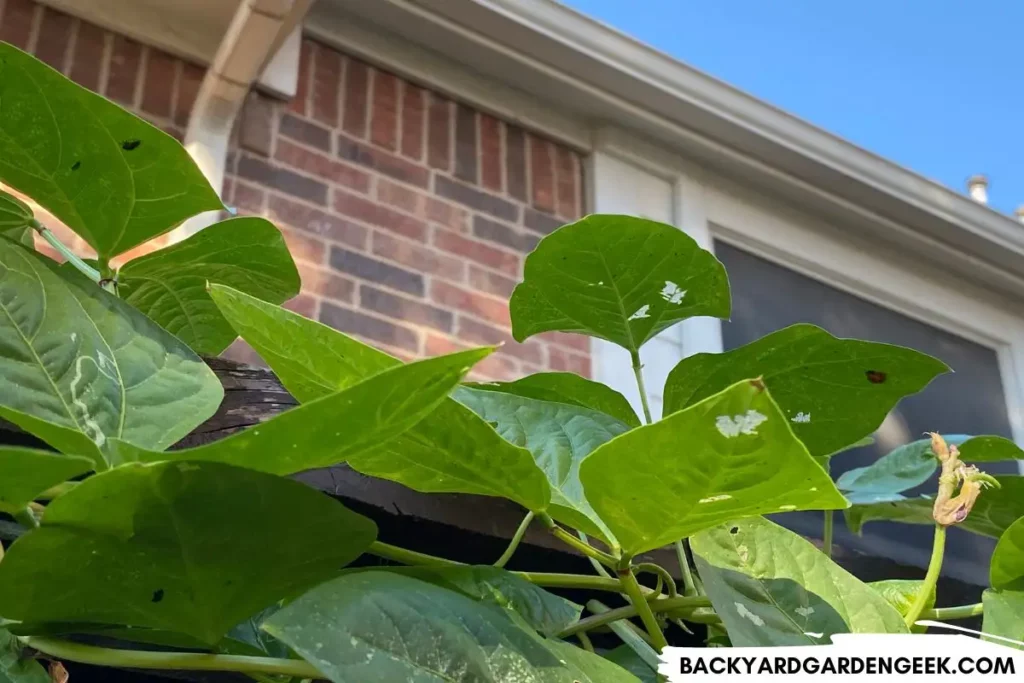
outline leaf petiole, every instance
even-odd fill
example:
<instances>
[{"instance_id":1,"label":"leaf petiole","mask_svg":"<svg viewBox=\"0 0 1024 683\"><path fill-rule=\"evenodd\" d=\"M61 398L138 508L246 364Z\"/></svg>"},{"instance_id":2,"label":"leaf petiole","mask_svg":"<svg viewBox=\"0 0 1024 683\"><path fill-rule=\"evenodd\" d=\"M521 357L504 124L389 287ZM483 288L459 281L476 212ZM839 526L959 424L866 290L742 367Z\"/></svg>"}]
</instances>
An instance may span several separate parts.
<instances>
[{"instance_id":1,"label":"leaf petiole","mask_svg":"<svg viewBox=\"0 0 1024 683\"><path fill-rule=\"evenodd\" d=\"M619 558L598 549L574 536L557 525L551 517L545 513L538 515L538 519L547 526L551 534L573 549L588 557L592 558L611 568L615 568L619 562Z\"/></svg>"},{"instance_id":2,"label":"leaf petiole","mask_svg":"<svg viewBox=\"0 0 1024 683\"><path fill-rule=\"evenodd\" d=\"M946 526L936 523L935 527L932 553L925 579L904 619L906 625L910 627L914 625L923 611L929 597L934 593L936 585L942 566L945 542Z\"/></svg>"},{"instance_id":3,"label":"leaf petiole","mask_svg":"<svg viewBox=\"0 0 1024 683\"><path fill-rule=\"evenodd\" d=\"M529 525L534 518L534 513L529 511L520 524L512 538L508 546L500 558L495 562L493 566L503 568L511 558L521 542L524 535Z\"/></svg>"},{"instance_id":4,"label":"leaf petiole","mask_svg":"<svg viewBox=\"0 0 1024 683\"><path fill-rule=\"evenodd\" d=\"M984 611L982 602L973 604L953 607L936 608L922 611L919 618L921 619L941 621L966 619L982 615Z\"/></svg>"},{"instance_id":5,"label":"leaf petiole","mask_svg":"<svg viewBox=\"0 0 1024 683\"><path fill-rule=\"evenodd\" d=\"M659 652L669 645L648 602L644 597L631 567L627 565L617 570L620 582L652 640L655 649Z\"/></svg>"},{"instance_id":6,"label":"leaf petiole","mask_svg":"<svg viewBox=\"0 0 1024 683\"><path fill-rule=\"evenodd\" d=\"M87 264L58 239L56 235L37 220L33 218L30 223L30 227L34 230L72 265L78 270L88 277L92 281L99 283L102 278L100 272Z\"/></svg>"}]
</instances>

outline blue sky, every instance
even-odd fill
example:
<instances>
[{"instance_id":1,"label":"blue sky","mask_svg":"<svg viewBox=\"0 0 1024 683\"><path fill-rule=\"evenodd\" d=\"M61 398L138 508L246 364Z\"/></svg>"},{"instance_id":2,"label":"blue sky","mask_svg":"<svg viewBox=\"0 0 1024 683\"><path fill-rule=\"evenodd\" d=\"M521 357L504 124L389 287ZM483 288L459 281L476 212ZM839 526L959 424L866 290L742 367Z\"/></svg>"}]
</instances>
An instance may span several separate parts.
<instances>
[{"instance_id":1,"label":"blue sky","mask_svg":"<svg viewBox=\"0 0 1024 683\"><path fill-rule=\"evenodd\" d=\"M963 190L967 176L982 172L990 177L990 206L1007 213L1024 203L1024 0L701 0L562 0L569 5L741 89L951 188Z\"/></svg>"}]
</instances>

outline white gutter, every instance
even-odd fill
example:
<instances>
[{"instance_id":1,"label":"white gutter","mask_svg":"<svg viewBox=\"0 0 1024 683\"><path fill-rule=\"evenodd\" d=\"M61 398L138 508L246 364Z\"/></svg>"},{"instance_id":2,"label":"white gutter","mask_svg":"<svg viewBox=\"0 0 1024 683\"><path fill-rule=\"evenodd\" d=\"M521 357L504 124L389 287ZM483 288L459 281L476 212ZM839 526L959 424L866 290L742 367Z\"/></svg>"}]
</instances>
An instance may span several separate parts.
<instances>
[{"instance_id":1,"label":"white gutter","mask_svg":"<svg viewBox=\"0 0 1024 683\"><path fill-rule=\"evenodd\" d=\"M312 0L243 0L237 9L200 87L185 136L184 145L212 186L220 191L223 185L229 138L237 116L251 88L291 34L298 30L297 26L312 4ZM210 212L190 219L172 233L171 242L178 241L216 221L217 212Z\"/></svg>"}]
</instances>

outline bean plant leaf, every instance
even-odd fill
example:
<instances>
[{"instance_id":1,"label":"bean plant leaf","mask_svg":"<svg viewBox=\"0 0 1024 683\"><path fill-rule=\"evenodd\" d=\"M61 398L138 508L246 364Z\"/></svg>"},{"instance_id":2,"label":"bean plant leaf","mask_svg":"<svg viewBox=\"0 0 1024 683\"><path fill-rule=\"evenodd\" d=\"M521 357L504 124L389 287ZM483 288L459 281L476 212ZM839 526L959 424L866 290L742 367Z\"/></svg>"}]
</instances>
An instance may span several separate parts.
<instances>
[{"instance_id":1,"label":"bean plant leaf","mask_svg":"<svg viewBox=\"0 0 1024 683\"><path fill-rule=\"evenodd\" d=\"M467 683L502 683L513 680L525 683L615 683L635 680L609 663L605 678L595 678L582 670L575 652L571 657L536 634L525 629L501 610L475 601L454 591L390 571L352 572L317 587L278 611L263 624L264 630L281 640L335 683L391 683L395 681L457 681Z\"/></svg>"},{"instance_id":2,"label":"bean plant leaf","mask_svg":"<svg viewBox=\"0 0 1024 683\"><path fill-rule=\"evenodd\" d=\"M397 437L435 410L473 365L492 352L494 348L479 348L399 366L341 391L303 404L260 424L217 441L192 448L165 452L145 450L120 442L113 442L110 451L111 460L116 464L127 462L152 462L168 460L221 462L282 476L341 463Z\"/></svg>"},{"instance_id":3,"label":"bean plant leaf","mask_svg":"<svg viewBox=\"0 0 1024 683\"><path fill-rule=\"evenodd\" d=\"M1011 460L1024 460L1024 450L1011 440L1004 437L986 435L973 437L959 445L960 459L966 462L993 462Z\"/></svg>"},{"instance_id":4,"label":"bean plant leaf","mask_svg":"<svg viewBox=\"0 0 1024 683\"><path fill-rule=\"evenodd\" d=\"M610 659L596 655L567 642L553 640L546 643L556 656L561 657L567 666L576 670L581 678L572 679L574 683L640 683L640 679L635 675Z\"/></svg>"},{"instance_id":5,"label":"bean plant leaf","mask_svg":"<svg viewBox=\"0 0 1024 683\"><path fill-rule=\"evenodd\" d=\"M990 566L990 586L995 589L1024 592L1024 516L1009 526L1000 537L992 556Z\"/></svg>"},{"instance_id":6,"label":"bean plant leaf","mask_svg":"<svg viewBox=\"0 0 1024 683\"><path fill-rule=\"evenodd\" d=\"M92 477L49 504L40 527L15 541L0 566L0 612L10 619L121 624L180 632L214 646L237 623L279 600L292 597L337 574L337 570L357 557L375 539L376 525L324 494L293 480L217 463L167 462L148 465L126 465Z\"/></svg>"},{"instance_id":7,"label":"bean plant leaf","mask_svg":"<svg viewBox=\"0 0 1024 683\"><path fill-rule=\"evenodd\" d=\"M998 539L1006 529L1024 514L1024 477L1012 475L996 475L995 479L999 482L1000 488L986 488L979 497L967 518L956 527L978 534ZM932 511L934 500L930 495L879 503L854 505L845 511L846 525L853 533L860 534L865 524L876 521L889 521L915 524L934 525Z\"/></svg>"},{"instance_id":8,"label":"bean plant leaf","mask_svg":"<svg viewBox=\"0 0 1024 683\"><path fill-rule=\"evenodd\" d=\"M931 450L931 439L921 439L904 445L897 448L868 466L852 469L842 474L836 481L836 485L852 503L863 503L882 502L895 499L891 494L899 494L926 482L934 473L938 466L938 459ZM964 435L945 435L946 443L959 445L971 437Z\"/></svg>"},{"instance_id":9,"label":"bean plant leaf","mask_svg":"<svg viewBox=\"0 0 1024 683\"><path fill-rule=\"evenodd\" d=\"M842 509L848 505L820 464L814 460L793 433L790 424L759 380L746 380L653 424L632 430L595 449L581 464L580 476L587 499L627 554L650 551L731 519L789 510Z\"/></svg>"},{"instance_id":10,"label":"bean plant leaf","mask_svg":"<svg viewBox=\"0 0 1024 683\"><path fill-rule=\"evenodd\" d=\"M1001 638L1010 639L1019 643L1024 642L1024 593L1013 591L985 590L982 596L984 612L982 629L984 634L1000 637L998 638L987 638L983 634L982 639L1009 647L1024 650L1024 646L1007 642Z\"/></svg>"},{"instance_id":11,"label":"bean plant leaf","mask_svg":"<svg viewBox=\"0 0 1024 683\"><path fill-rule=\"evenodd\" d=\"M0 181L33 198L84 239L102 258L112 257L165 232L197 213L224 208L219 198L185 149L171 136L106 99L73 82L40 61L8 44L0 44L0 145Z\"/></svg>"},{"instance_id":12,"label":"bean plant leaf","mask_svg":"<svg viewBox=\"0 0 1024 683\"><path fill-rule=\"evenodd\" d=\"M591 215L547 235L524 261L524 281L515 288L510 303L513 335L518 342L546 330L583 333L610 341L633 352L661 331L692 316L728 317L730 310L729 286L724 267L711 253L701 248L692 238L673 226L638 217L618 215Z\"/></svg>"},{"instance_id":13,"label":"bean plant leaf","mask_svg":"<svg viewBox=\"0 0 1024 683\"><path fill-rule=\"evenodd\" d=\"M34 248L33 230L30 226L34 216L30 207L18 198L0 189L0 234L29 248Z\"/></svg>"},{"instance_id":14,"label":"bean plant leaf","mask_svg":"<svg viewBox=\"0 0 1024 683\"><path fill-rule=\"evenodd\" d=\"M518 615L530 628L552 637L579 621L582 610L581 606L545 590L511 572L492 566L420 566L416 567L394 567L389 570L454 590L475 600L510 610Z\"/></svg>"},{"instance_id":15,"label":"bean plant leaf","mask_svg":"<svg viewBox=\"0 0 1024 683\"><path fill-rule=\"evenodd\" d=\"M784 646L828 644L835 633L908 633L902 617L883 597L833 562L808 541L794 533L762 518L750 518L721 525L694 536L691 543L698 571L708 595L727 629L733 645L739 647Z\"/></svg>"},{"instance_id":16,"label":"bean plant leaf","mask_svg":"<svg viewBox=\"0 0 1024 683\"><path fill-rule=\"evenodd\" d=\"M504 440L489 425L459 403L449 399L441 402L435 411L405 433L349 460L349 465L363 474L395 481L421 492L467 493L509 498L534 511L544 511L550 498L549 485L529 452ZM321 324L226 287L212 285L210 293L219 308L243 338L265 359L284 386L302 402L336 391L401 363L398 359Z\"/></svg>"},{"instance_id":17,"label":"bean plant leaf","mask_svg":"<svg viewBox=\"0 0 1024 683\"><path fill-rule=\"evenodd\" d=\"M60 455L35 449L16 447L0 447L0 512L11 514L23 509L40 494L49 488L92 470L94 466L93 461L81 457Z\"/></svg>"},{"instance_id":18,"label":"bean plant leaf","mask_svg":"<svg viewBox=\"0 0 1024 683\"><path fill-rule=\"evenodd\" d=\"M668 679L660 675L650 666L631 648L627 644L622 644L610 651L602 652L601 656L619 666L634 675L643 683L662 683Z\"/></svg>"},{"instance_id":19,"label":"bean plant leaf","mask_svg":"<svg viewBox=\"0 0 1024 683\"><path fill-rule=\"evenodd\" d=\"M919 580L909 580L894 579L873 582L866 584L877 593L904 618L910 610L918 593L923 589L924 582ZM933 586L930 591L924 609L929 610L933 608L936 600L935 587ZM914 633L923 633L927 631L927 627L914 625L909 629Z\"/></svg>"},{"instance_id":20,"label":"bean plant leaf","mask_svg":"<svg viewBox=\"0 0 1024 683\"><path fill-rule=\"evenodd\" d=\"M270 221L257 217L240 217L219 222L174 245L130 261L119 272L119 292L124 299L201 354L215 356L225 350L238 335L221 314L207 292L208 283L227 285L273 304L280 304L299 293L300 278L280 231Z\"/></svg>"},{"instance_id":21,"label":"bean plant leaf","mask_svg":"<svg viewBox=\"0 0 1024 683\"><path fill-rule=\"evenodd\" d=\"M913 350L881 343L837 338L812 324L797 324L775 332L744 346L720 354L700 353L684 359L669 373L664 392L665 415L683 409L744 378L761 377L799 438L816 457L832 453L874 432L899 399L922 390L934 377L949 370L941 361Z\"/></svg>"},{"instance_id":22,"label":"bean plant leaf","mask_svg":"<svg viewBox=\"0 0 1024 683\"><path fill-rule=\"evenodd\" d=\"M0 628L0 683L52 683L51 679L45 668L36 660L26 655L19 641L7 630Z\"/></svg>"},{"instance_id":23,"label":"bean plant leaf","mask_svg":"<svg viewBox=\"0 0 1024 683\"><path fill-rule=\"evenodd\" d=\"M573 373L563 372L551 372L534 374L511 382L487 382L468 385L475 389L511 394L528 398L586 408L606 414L631 427L637 427L642 424L627 399L620 393L601 383L592 381Z\"/></svg>"},{"instance_id":24,"label":"bean plant leaf","mask_svg":"<svg viewBox=\"0 0 1024 683\"><path fill-rule=\"evenodd\" d=\"M224 393L218 378L187 346L118 298L81 276L65 274L49 259L0 238L0 415L64 452L89 456L102 464L100 449L113 437L147 448L164 449L181 439L216 412Z\"/></svg>"},{"instance_id":25,"label":"bean plant leaf","mask_svg":"<svg viewBox=\"0 0 1024 683\"><path fill-rule=\"evenodd\" d=\"M546 476L551 488L551 502L547 512L555 519L592 535L610 540L611 534L587 500L579 476L580 464L594 449L630 429L628 425L600 412L566 404L537 400L497 391L459 388L453 397L493 426L508 441L529 451Z\"/></svg>"}]
</instances>

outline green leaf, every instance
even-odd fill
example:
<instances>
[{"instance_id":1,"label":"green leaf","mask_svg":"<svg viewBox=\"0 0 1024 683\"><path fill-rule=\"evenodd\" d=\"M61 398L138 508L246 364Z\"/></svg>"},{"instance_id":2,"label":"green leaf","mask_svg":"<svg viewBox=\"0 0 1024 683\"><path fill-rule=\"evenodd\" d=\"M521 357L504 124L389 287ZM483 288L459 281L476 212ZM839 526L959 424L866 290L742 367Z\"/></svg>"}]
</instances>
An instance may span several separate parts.
<instances>
[{"instance_id":1,"label":"green leaf","mask_svg":"<svg viewBox=\"0 0 1024 683\"><path fill-rule=\"evenodd\" d=\"M44 667L34 659L23 655L23 649L17 639L7 630L0 628L0 683L52 683L50 676Z\"/></svg>"},{"instance_id":2,"label":"green leaf","mask_svg":"<svg viewBox=\"0 0 1024 683\"><path fill-rule=\"evenodd\" d=\"M641 423L627 399L620 393L603 384L586 379L573 373L563 372L551 372L534 374L512 382L493 382L470 384L471 388L487 391L506 393L538 400L565 404L585 408L604 413L631 427L639 427Z\"/></svg>"},{"instance_id":3,"label":"green leaf","mask_svg":"<svg viewBox=\"0 0 1024 683\"><path fill-rule=\"evenodd\" d=\"M595 450L579 468L586 498L628 554L647 552L734 518L782 511L844 508L848 505L820 464L811 457L765 389L758 381L743 381L656 423L627 432Z\"/></svg>"},{"instance_id":4,"label":"green leaf","mask_svg":"<svg viewBox=\"0 0 1024 683\"><path fill-rule=\"evenodd\" d=\"M1024 593L1008 591L985 590L982 597L984 612L982 629L984 634L1006 638L1019 642L1024 642ZM982 639L1017 649L1024 650L1024 646L1018 645L994 638L986 638L983 634Z\"/></svg>"},{"instance_id":5,"label":"green leaf","mask_svg":"<svg viewBox=\"0 0 1024 683\"><path fill-rule=\"evenodd\" d=\"M60 455L34 449L15 447L0 447L0 512L11 514L22 510L40 494L49 488L93 469L93 462L86 458Z\"/></svg>"},{"instance_id":6,"label":"green leaf","mask_svg":"<svg viewBox=\"0 0 1024 683\"><path fill-rule=\"evenodd\" d=\"M576 662L583 656L569 653L521 627L501 610L442 587L388 571L367 571L347 574L315 588L277 612L263 624L263 629L289 646L335 683L392 683L396 681L454 681L480 683L505 683L512 680L525 683L633 681L624 671L621 677L593 678L594 667L587 665L586 674ZM602 674L616 669L601 669Z\"/></svg>"},{"instance_id":7,"label":"green leaf","mask_svg":"<svg viewBox=\"0 0 1024 683\"><path fill-rule=\"evenodd\" d=\"M993 589L1015 591L1024 591L1024 516L1009 526L1000 537L992 556L990 566L990 584Z\"/></svg>"},{"instance_id":8,"label":"green leaf","mask_svg":"<svg viewBox=\"0 0 1024 683\"><path fill-rule=\"evenodd\" d=\"M337 574L338 569L358 557L376 536L376 525L323 494L292 480L218 463L167 462L148 465L127 465L93 476L47 506L41 526L15 541L0 566L0 612L10 619L121 624L179 632L215 645L233 626L274 602L291 597Z\"/></svg>"},{"instance_id":9,"label":"green leaf","mask_svg":"<svg viewBox=\"0 0 1024 683\"><path fill-rule=\"evenodd\" d=\"M527 449L546 476L551 488L551 502L547 512L554 518L592 535L610 540L610 532L587 501L579 476L580 464L594 449L628 430L628 425L600 412L567 404L536 400L502 392L460 388L453 394L455 398L493 426L503 438L516 445Z\"/></svg>"},{"instance_id":10,"label":"green leaf","mask_svg":"<svg viewBox=\"0 0 1024 683\"><path fill-rule=\"evenodd\" d=\"M614 663L637 677L643 683L660 683L668 679L661 676L637 655L635 651L626 644L622 644L612 650L601 653L602 657Z\"/></svg>"},{"instance_id":11,"label":"green leaf","mask_svg":"<svg viewBox=\"0 0 1024 683\"><path fill-rule=\"evenodd\" d=\"M361 473L394 481L424 493L466 493L509 498L536 512L546 508L550 498L549 485L529 452L502 439L490 426L462 405L448 398L414 428L379 447L349 460L349 465ZM323 325L231 289L214 284L210 293L220 310L245 340L265 359L286 388L302 402L331 393L401 363L397 359Z\"/></svg>"},{"instance_id":12,"label":"green leaf","mask_svg":"<svg viewBox=\"0 0 1024 683\"><path fill-rule=\"evenodd\" d=\"M189 348L126 303L78 275L65 275L52 261L5 240L0 240L0 415L64 452L90 456L100 465L103 461L100 450L111 437L129 441L143 448L163 449L173 444L215 413L224 394L219 379Z\"/></svg>"},{"instance_id":13,"label":"green leaf","mask_svg":"<svg viewBox=\"0 0 1024 683\"><path fill-rule=\"evenodd\" d=\"M131 304L201 354L215 356L228 347L238 334L221 314L207 292L208 282L229 286L273 304L279 304L299 294L300 278L280 231L269 221L256 217L241 217L219 222L176 244L130 261L119 272L120 294Z\"/></svg>"},{"instance_id":14,"label":"green leaf","mask_svg":"<svg viewBox=\"0 0 1024 683\"><path fill-rule=\"evenodd\" d=\"M30 207L18 198L0 189L0 234L29 248L34 248L33 230L30 226L34 216Z\"/></svg>"},{"instance_id":15,"label":"green leaf","mask_svg":"<svg viewBox=\"0 0 1024 683\"><path fill-rule=\"evenodd\" d=\"M852 504L882 502L893 499L891 496L913 488L927 481L938 468L938 460L932 452L930 439L922 439L904 445L897 448L868 466L852 469L841 475L836 481L836 485ZM959 445L971 437L964 435L945 435L946 443Z\"/></svg>"},{"instance_id":16,"label":"green leaf","mask_svg":"<svg viewBox=\"0 0 1024 683\"><path fill-rule=\"evenodd\" d=\"M280 609L280 605L275 604L266 608L232 628L221 642L216 646L218 651L227 654L234 654L246 656L263 656L281 659L289 659L292 655L290 649L261 629L262 623Z\"/></svg>"},{"instance_id":17,"label":"green leaf","mask_svg":"<svg viewBox=\"0 0 1024 683\"><path fill-rule=\"evenodd\" d=\"M727 276L721 263L681 230L669 225L638 217L618 215L592 215L563 227L543 239L524 262L524 281L514 290L510 303L513 335L518 342L546 330L582 333L607 340L635 352L650 338L676 323L694 316L728 317L731 308Z\"/></svg>"},{"instance_id":18,"label":"green leaf","mask_svg":"<svg viewBox=\"0 0 1024 683\"><path fill-rule=\"evenodd\" d=\"M423 567L394 567L387 570L395 572L454 590L475 600L510 610L518 615L530 627L548 636L554 636L577 622L582 612L581 606L553 594L512 573L493 566Z\"/></svg>"},{"instance_id":19,"label":"green leaf","mask_svg":"<svg viewBox=\"0 0 1024 683\"><path fill-rule=\"evenodd\" d=\"M197 447L167 452L145 450L117 441L111 442L110 455L112 462L203 461L226 463L282 476L345 462L366 451L375 449L409 429L436 409L474 364L492 352L494 348L479 348L399 366L341 391L301 405L260 424L217 441Z\"/></svg>"},{"instance_id":20,"label":"green leaf","mask_svg":"<svg viewBox=\"0 0 1024 683\"><path fill-rule=\"evenodd\" d=\"M556 656L561 657L567 666L576 670L581 678L573 678L573 683L636 683L641 680L633 673L608 658L596 655L566 642L552 640L546 643Z\"/></svg>"},{"instance_id":21,"label":"green leaf","mask_svg":"<svg viewBox=\"0 0 1024 683\"><path fill-rule=\"evenodd\" d=\"M993 462L1009 460L1024 460L1024 451L1011 440L1003 437L995 436L978 436L969 439L959 445L960 459L966 462Z\"/></svg>"},{"instance_id":22,"label":"green leaf","mask_svg":"<svg viewBox=\"0 0 1024 683\"><path fill-rule=\"evenodd\" d=\"M0 100L4 103L0 116L0 181L33 198L84 239L103 259L112 257L165 232L191 216L224 207L188 153L174 138L102 97L78 85L35 58L7 44L0 44Z\"/></svg>"},{"instance_id":23,"label":"green leaf","mask_svg":"<svg viewBox=\"0 0 1024 683\"><path fill-rule=\"evenodd\" d=\"M907 580L893 579L868 583L867 585L877 593L903 617L907 615L917 595L923 588L925 582L918 580ZM936 600L935 587L933 586L924 607L925 611L933 608ZM910 630L914 633L923 633L927 631L927 627L914 625Z\"/></svg>"},{"instance_id":24,"label":"green leaf","mask_svg":"<svg viewBox=\"0 0 1024 683\"><path fill-rule=\"evenodd\" d=\"M982 492L966 520L956 526L971 532L998 539L1006 529L1024 514L1024 477L1009 475L996 475L995 479L1000 483L1000 488L987 488ZM845 511L846 523L850 531L860 535L865 524L875 521L891 521L915 524L933 525L932 509L934 500L930 497L922 496L917 498L905 499L871 504L855 505Z\"/></svg>"},{"instance_id":25,"label":"green leaf","mask_svg":"<svg viewBox=\"0 0 1024 683\"><path fill-rule=\"evenodd\" d=\"M829 644L835 633L908 633L900 614L877 593L833 562L809 542L798 535L762 518L752 518L728 523L694 536L691 543L698 571L714 607L728 630L733 646L743 647Z\"/></svg>"},{"instance_id":26,"label":"green leaf","mask_svg":"<svg viewBox=\"0 0 1024 683\"><path fill-rule=\"evenodd\" d=\"M836 338L814 325L798 324L773 333L747 345L719 354L702 353L685 358L670 373L665 386L665 415L683 409L744 378L761 377L799 438L816 457L832 453L873 432L900 399L921 390L936 376L949 370L940 360L906 348L873 342Z\"/></svg>"}]
</instances>

